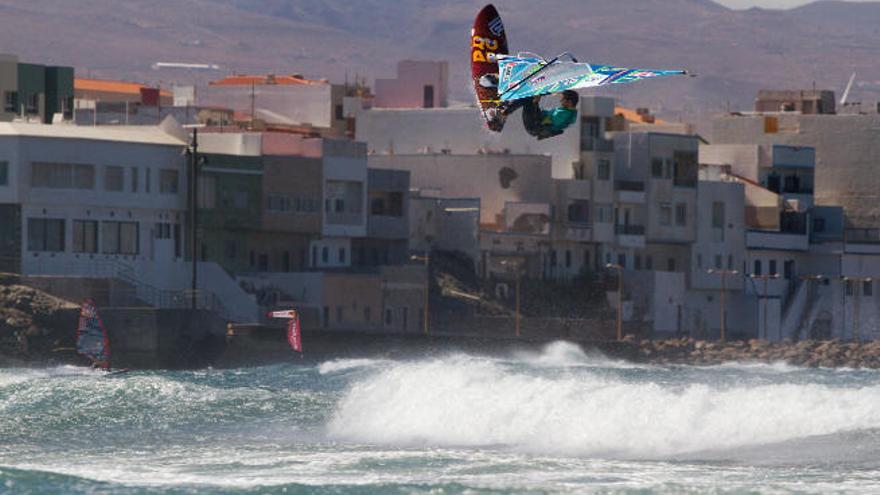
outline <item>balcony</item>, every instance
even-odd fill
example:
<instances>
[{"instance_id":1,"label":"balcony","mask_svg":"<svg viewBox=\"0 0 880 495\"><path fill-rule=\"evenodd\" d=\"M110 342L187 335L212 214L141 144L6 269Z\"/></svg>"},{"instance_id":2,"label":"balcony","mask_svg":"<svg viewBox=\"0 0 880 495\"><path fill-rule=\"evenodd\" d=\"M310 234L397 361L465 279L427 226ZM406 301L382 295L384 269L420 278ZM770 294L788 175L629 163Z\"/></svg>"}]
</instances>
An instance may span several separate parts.
<instances>
[{"instance_id":1,"label":"balcony","mask_svg":"<svg viewBox=\"0 0 880 495\"><path fill-rule=\"evenodd\" d=\"M645 236L645 227L640 225L615 225L615 235L636 235Z\"/></svg>"},{"instance_id":2,"label":"balcony","mask_svg":"<svg viewBox=\"0 0 880 495\"><path fill-rule=\"evenodd\" d=\"M563 235L564 240L575 242L588 242L592 241L592 226L587 224L568 223L564 228Z\"/></svg>"},{"instance_id":3,"label":"balcony","mask_svg":"<svg viewBox=\"0 0 880 495\"><path fill-rule=\"evenodd\" d=\"M620 247L637 248L645 248L645 227L640 225L615 225L615 231L617 243Z\"/></svg>"},{"instance_id":4,"label":"balcony","mask_svg":"<svg viewBox=\"0 0 880 495\"><path fill-rule=\"evenodd\" d=\"M581 143L581 151L590 152L610 152L614 151L613 141L593 136L582 136Z\"/></svg>"},{"instance_id":5,"label":"balcony","mask_svg":"<svg viewBox=\"0 0 880 495\"><path fill-rule=\"evenodd\" d=\"M880 243L880 229L872 228L850 228L845 230L845 242L848 244L876 244Z\"/></svg>"},{"instance_id":6,"label":"balcony","mask_svg":"<svg viewBox=\"0 0 880 495\"><path fill-rule=\"evenodd\" d=\"M765 231L749 230L746 235L746 245L748 249L761 249L791 251L807 251L809 247L809 238L806 234L771 231Z\"/></svg>"},{"instance_id":7,"label":"balcony","mask_svg":"<svg viewBox=\"0 0 880 495\"><path fill-rule=\"evenodd\" d=\"M673 183L675 187L695 188L698 182L696 177L675 177Z\"/></svg>"},{"instance_id":8,"label":"balcony","mask_svg":"<svg viewBox=\"0 0 880 495\"><path fill-rule=\"evenodd\" d=\"M616 181L615 186L615 198L618 203L634 203L643 204L646 202L645 183L640 181Z\"/></svg>"}]
</instances>

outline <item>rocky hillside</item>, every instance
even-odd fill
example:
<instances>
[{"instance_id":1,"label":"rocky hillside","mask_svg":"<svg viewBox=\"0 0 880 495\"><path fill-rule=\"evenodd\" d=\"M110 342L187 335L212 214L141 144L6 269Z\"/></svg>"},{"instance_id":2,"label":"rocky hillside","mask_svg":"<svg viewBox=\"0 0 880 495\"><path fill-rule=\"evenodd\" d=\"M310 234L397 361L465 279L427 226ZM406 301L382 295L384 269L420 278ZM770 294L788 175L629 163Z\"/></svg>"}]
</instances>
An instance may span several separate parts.
<instances>
[{"instance_id":1,"label":"rocky hillside","mask_svg":"<svg viewBox=\"0 0 880 495\"><path fill-rule=\"evenodd\" d=\"M15 276L0 273L0 366L20 364L34 360L45 361L54 360L63 361L64 355L53 353L54 349L73 346L78 306L29 287L18 284Z\"/></svg>"}]
</instances>

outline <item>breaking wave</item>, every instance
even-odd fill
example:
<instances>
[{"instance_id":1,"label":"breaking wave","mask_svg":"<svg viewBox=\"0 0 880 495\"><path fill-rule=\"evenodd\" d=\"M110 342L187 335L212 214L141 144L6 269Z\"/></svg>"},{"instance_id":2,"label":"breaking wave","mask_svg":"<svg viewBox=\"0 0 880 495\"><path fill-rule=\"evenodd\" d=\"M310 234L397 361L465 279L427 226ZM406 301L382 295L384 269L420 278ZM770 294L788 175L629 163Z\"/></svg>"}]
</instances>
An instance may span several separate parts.
<instances>
[{"instance_id":1,"label":"breaking wave","mask_svg":"<svg viewBox=\"0 0 880 495\"><path fill-rule=\"evenodd\" d=\"M547 373L533 366L513 366L483 358L456 356L443 359L396 364L352 384L341 399L328 426L329 436L343 440L387 445L476 447L502 445L513 450L549 454L651 458L783 442L809 437L880 428L880 385L875 381L847 386L799 381L784 383L718 381L694 379L674 382L658 380L647 370L632 370L648 376L637 376L624 370L604 370L586 367L569 369L565 372ZM572 349L551 348L537 360L565 366L572 364Z\"/></svg>"}]
</instances>

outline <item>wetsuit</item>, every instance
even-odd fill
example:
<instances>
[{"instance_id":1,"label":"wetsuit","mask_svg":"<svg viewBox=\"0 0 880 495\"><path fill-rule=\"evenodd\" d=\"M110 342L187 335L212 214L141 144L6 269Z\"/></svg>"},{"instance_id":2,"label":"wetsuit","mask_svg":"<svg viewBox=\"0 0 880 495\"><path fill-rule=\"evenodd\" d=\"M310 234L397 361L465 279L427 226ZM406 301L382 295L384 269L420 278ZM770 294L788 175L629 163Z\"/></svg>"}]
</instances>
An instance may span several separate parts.
<instances>
[{"instance_id":1,"label":"wetsuit","mask_svg":"<svg viewBox=\"0 0 880 495\"><path fill-rule=\"evenodd\" d=\"M537 100L532 98L527 98L516 101L504 111L507 116L518 108L522 107L523 111L523 123L526 130L529 134L536 137L540 140L555 136L563 133L564 129L574 123L577 117L577 110L566 108L561 106L550 110L542 110Z\"/></svg>"}]
</instances>

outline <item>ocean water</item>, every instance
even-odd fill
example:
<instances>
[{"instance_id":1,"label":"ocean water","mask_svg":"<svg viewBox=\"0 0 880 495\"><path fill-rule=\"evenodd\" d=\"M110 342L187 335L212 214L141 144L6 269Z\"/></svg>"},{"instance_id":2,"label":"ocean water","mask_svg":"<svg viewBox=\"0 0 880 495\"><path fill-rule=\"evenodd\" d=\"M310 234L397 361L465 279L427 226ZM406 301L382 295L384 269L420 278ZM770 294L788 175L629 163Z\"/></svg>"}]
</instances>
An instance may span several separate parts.
<instances>
[{"instance_id":1,"label":"ocean water","mask_svg":"<svg viewBox=\"0 0 880 495\"><path fill-rule=\"evenodd\" d=\"M779 365L732 365L704 367L633 365L585 353L569 343L554 343L541 350L498 358L452 354L407 360L333 360L312 367L290 364L228 370L134 372L113 376L75 367L0 370L0 494L129 494L252 493L322 494L779 493L880 493L880 371L808 369Z\"/></svg>"}]
</instances>

